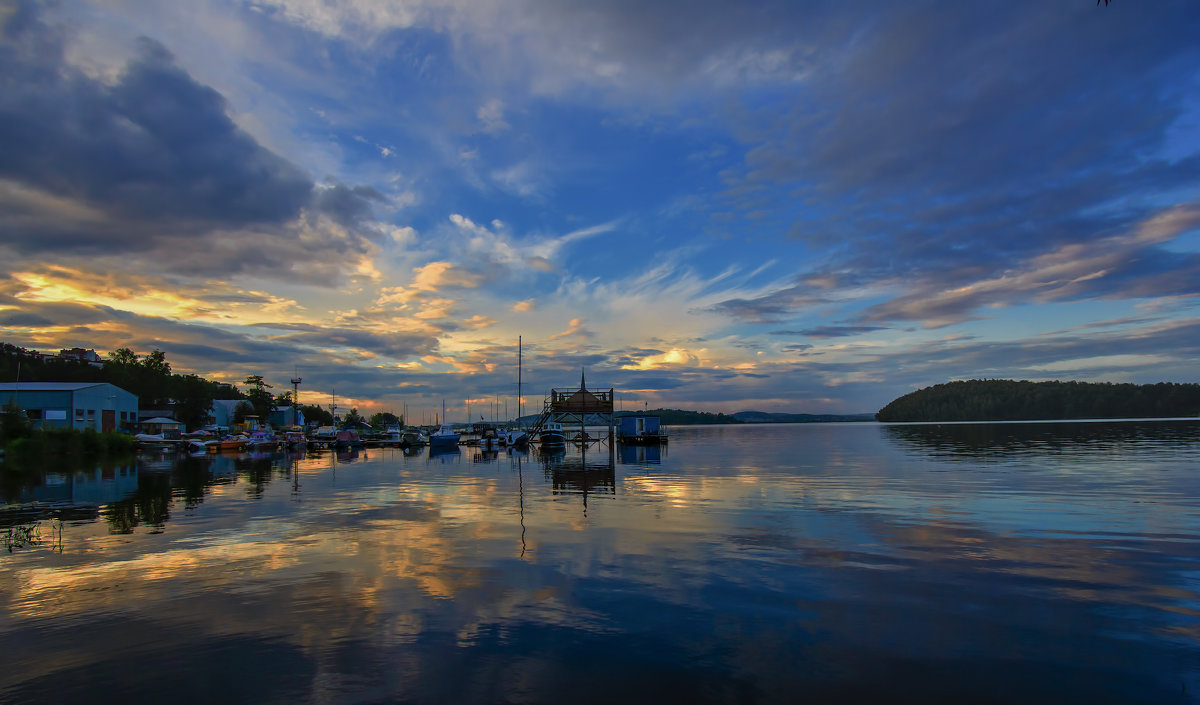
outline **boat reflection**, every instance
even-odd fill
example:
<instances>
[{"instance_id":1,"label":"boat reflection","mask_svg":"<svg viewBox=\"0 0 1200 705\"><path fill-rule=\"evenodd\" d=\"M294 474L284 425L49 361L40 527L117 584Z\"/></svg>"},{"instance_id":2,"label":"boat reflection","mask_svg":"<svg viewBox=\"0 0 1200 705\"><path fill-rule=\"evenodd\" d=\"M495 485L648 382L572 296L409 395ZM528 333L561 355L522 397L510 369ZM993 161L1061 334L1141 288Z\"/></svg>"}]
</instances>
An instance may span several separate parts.
<instances>
[{"instance_id":1,"label":"boat reflection","mask_svg":"<svg viewBox=\"0 0 1200 705\"><path fill-rule=\"evenodd\" d=\"M661 464L666 446L656 444L652 445L640 445L620 444L618 456L620 464L631 465Z\"/></svg>"},{"instance_id":2,"label":"boat reflection","mask_svg":"<svg viewBox=\"0 0 1200 705\"><path fill-rule=\"evenodd\" d=\"M438 445L430 444L428 447L428 457L427 462L431 463L435 461L443 463L457 463L461 462L462 454L458 445Z\"/></svg>"}]
</instances>

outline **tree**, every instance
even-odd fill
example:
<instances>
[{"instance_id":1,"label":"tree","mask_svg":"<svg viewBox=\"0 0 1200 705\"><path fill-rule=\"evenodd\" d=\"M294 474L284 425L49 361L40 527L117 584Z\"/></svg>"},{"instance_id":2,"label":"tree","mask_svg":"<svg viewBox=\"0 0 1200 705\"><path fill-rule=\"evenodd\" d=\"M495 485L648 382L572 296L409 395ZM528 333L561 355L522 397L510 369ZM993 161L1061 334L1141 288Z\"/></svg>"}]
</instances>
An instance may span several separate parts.
<instances>
[{"instance_id":1,"label":"tree","mask_svg":"<svg viewBox=\"0 0 1200 705\"><path fill-rule=\"evenodd\" d=\"M146 372L153 376L166 376L171 374L171 367L165 358L165 353L159 349L156 348L142 360L141 365Z\"/></svg>"},{"instance_id":2,"label":"tree","mask_svg":"<svg viewBox=\"0 0 1200 705\"><path fill-rule=\"evenodd\" d=\"M108 354L108 360L106 364L112 364L117 366L130 367L138 364L139 360L138 355L129 348L118 348Z\"/></svg>"},{"instance_id":3,"label":"tree","mask_svg":"<svg viewBox=\"0 0 1200 705\"><path fill-rule=\"evenodd\" d=\"M362 423L363 419L359 414L356 407L352 407L350 411L346 415L343 420L344 425L350 425Z\"/></svg>"},{"instance_id":4,"label":"tree","mask_svg":"<svg viewBox=\"0 0 1200 705\"><path fill-rule=\"evenodd\" d=\"M307 422L328 426L333 424L333 417L331 412L318 405L301 405L299 409Z\"/></svg>"},{"instance_id":5,"label":"tree","mask_svg":"<svg viewBox=\"0 0 1200 705\"><path fill-rule=\"evenodd\" d=\"M244 423L246 416L255 414L255 407L248 401L243 401L235 406L233 414L232 421L235 424L240 424Z\"/></svg>"},{"instance_id":6,"label":"tree","mask_svg":"<svg viewBox=\"0 0 1200 705\"><path fill-rule=\"evenodd\" d=\"M0 414L0 442L6 442L29 435L30 430L28 421L23 411L14 398L10 398L4 405L2 414Z\"/></svg>"},{"instance_id":7,"label":"tree","mask_svg":"<svg viewBox=\"0 0 1200 705\"><path fill-rule=\"evenodd\" d=\"M373 427L381 429L391 425L401 425L401 419L393 413L389 412L377 412L370 417L369 424Z\"/></svg>"},{"instance_id":8,"label":"tree","mask_svg":"<svg viewBox=\"0 0 1200 705\"><path fill-rule=\"evenodd\" d=\"M156 348L142 359L137 374L139 381L139 404L152 408L164 408L169 404L171 397L169 388L171 384L171 366L166 360L165 353Z\"/></svg>"},{"instance_id":9,"label":"tree","mask_svg":"<svg viewBox=\"0 0 1200 705\"><path fill-rule=\"evenodd\" d=\"M190 429L195 429L207 424L209 412L212 407L215 393L214 384L195 375L174 375L172 389L172 397L175 402L175 418L185 424Z\"/></svg>"},{"instance_id":10,"label":"tree","mask_svg":"<svg viewBox=\"0 0 1200 705\"><path fill-rule=\"evenodd\" d=\"M243 383L252 388L245 394L254 408L254 412L262 421L266 421L271 411L275 408L274 401L270 392L271 385L266 383L261 375L249 375Z\"/></svg>"}]
</instances>

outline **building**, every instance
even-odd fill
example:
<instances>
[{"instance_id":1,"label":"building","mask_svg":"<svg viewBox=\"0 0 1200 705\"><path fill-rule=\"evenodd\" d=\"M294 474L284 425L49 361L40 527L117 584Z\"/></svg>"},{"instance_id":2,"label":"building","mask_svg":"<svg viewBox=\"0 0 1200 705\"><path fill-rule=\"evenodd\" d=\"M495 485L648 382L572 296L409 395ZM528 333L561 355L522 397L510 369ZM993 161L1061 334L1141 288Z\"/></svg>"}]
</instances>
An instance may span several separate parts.
<instances>
[{"instance_id":1,"label":"building","mask_svg":"<svg viewBox=\"0 0 1200 705\"><path fill-rule=\"evenodd\" d=\"M73 360L86 363L94 367L103 367L103 359L92 349L72 348L70 349L63 349L58 353L57 358L65 360Z\"/></svg>"},{"instance_id":2,"label":"building","mask_svg":"<svg viewBox=\"0 0 1200 705\"><path fill-rule=\"evenodd\" d=\"M209 413L210 421L209 426L213 428L227 428L233 425L233 419L236 413L236 409L239 404L249 403L245 400L230 399L226 400L214 400ZM302 413L292 407L280 407L271 412L265 421L276 428L282 428L294 425L304 426L305 421Z\"/></svg>"},{"instance_id":3,"label":"building","mask_svg":"<svg viewBox=\"0 0 1200 705\"><path fill-rule=\"evenodd\" d=\"M123 430L132 431L138 422L138 399L136 395L109 383L24 382L20 383L0 383L0 402L7 404L12 400L23 409L35 428L74 428L80 430L90 428L102 432Z\"/></svg>"},{"instance_id":4,"label":"building","mask_svg":"<svg viewBox=\"0 0 1200 705\"><path fill-rule=\"evenodd\" d=\"M667 436L658 416L639 415L625 416L617 418L617 437L620 442L631 445L656 445L667 442Z\"/></svg>"}]
</instances>

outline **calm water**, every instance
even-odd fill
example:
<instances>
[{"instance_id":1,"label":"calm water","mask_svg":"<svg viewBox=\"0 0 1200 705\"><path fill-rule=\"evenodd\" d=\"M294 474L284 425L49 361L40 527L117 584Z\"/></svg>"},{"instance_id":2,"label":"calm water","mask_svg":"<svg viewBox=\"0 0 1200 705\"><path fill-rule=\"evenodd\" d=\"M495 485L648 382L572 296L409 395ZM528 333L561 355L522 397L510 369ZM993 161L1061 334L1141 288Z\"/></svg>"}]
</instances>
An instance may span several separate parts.
<instances>
[{"instance_id":1,"label":"calm water","mask_svg":"<svg viewBox=\"0 0 1200 705\"><path fill-rule=\"evenodd\" d=\"M410 456L388 449L338 455L141 459L136 465L51 471L34 487L4 474L6 551L0 552L0 654L0 702L455 703L789 703L800 702L1189 703L1200 697L1200 421L917 426L811 425L676 428L669 449L577 450L558 456L461 453Z\"/></svg>"}]
</instances>

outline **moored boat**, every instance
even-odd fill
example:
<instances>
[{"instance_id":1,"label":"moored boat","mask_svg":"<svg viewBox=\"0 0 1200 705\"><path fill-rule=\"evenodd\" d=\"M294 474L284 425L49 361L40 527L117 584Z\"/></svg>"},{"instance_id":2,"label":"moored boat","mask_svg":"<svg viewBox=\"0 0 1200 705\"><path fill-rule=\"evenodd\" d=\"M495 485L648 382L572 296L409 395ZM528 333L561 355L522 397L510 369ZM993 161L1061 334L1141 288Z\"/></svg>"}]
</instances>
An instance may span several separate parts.
<instances>
[{"instance_id":1,"label":"moored boat","mask_svg":"<svg viewBox=\"0 0 1200 705\"><path fill-rule=\"evenodd\" d=\"M334 447L338 449L361 448L363 444L357 432L349 429L343 429L337 432L334 442Z\"/></svg>"},{"instance_id":2,"label":"moored boat","mask_svg":"<svg viewBox=\"0 0 1200 705\"><path fill-rule=\"evenodd\" d=\"M208 453L231 452L242 452L248 450L249 446L249 438L242 436L233 436L207 442L205 448Z\"/></svg>"},{"instance_id":3,"label":"moored boat","mask_svg":"<svg viewBox=\"0 0 1200 705\"><path fill-rule=\"evenodd\" d=\"M274 450L278 448L281 440L270 430L257 430L253 432L248 440L248 445L251 450Z\"/></svg>"},{"instance_id":4,"label":"moored boat","mask_svg":"<svg viewBox=\"0 0 1200 705\"><path fill-rule=\"evenodd\" d=\"M565 445L566 440L563 428L560 423L548 423L540 430L538 441L543 446L560 446Z\"/></svg>"},{"instance_id":5,"label":"moored boat","mask_svg":"<svg viewBox=\"0 0 1200 705\"><path fill-rule=\"evenodd\" d=\"M504 442L508 447L517 448L523 448L527 446L529 441L528 435L525 430L517 429L509 429L504 432Z\"/></svg>"},{"instance_id":6,"label":"moored boat","mask_svg":"<svg viewBox=\"0 0 1200 705\"><path fill-rule=\"evenodd\" d=\"M443 448L452 446L457 447L461 435L448 425L442 425L434 432L428 435L429 446Z\"/></svg>"},{"instance_id":7,"label":"moored boat","mask_svg":"<svg viewBox=\"0 0 1200 705\"><path fill-rule=\"evenodd\" d=\"M420 447L428 444L429 439L425 432L419 429L413 429L404 429L401 434L400 445L401 448L409 448Z\"/></svg>"}]
</instances>

